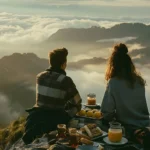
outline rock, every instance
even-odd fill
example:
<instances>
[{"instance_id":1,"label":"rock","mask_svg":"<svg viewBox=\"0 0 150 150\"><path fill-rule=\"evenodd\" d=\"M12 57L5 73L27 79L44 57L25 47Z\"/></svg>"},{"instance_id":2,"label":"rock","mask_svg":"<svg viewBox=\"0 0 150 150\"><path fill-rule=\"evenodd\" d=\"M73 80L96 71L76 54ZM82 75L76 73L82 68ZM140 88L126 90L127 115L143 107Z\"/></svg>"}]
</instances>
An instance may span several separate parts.
<instances>
[{"instance_id":1,"label":"rock","mask_svg":"<svg viewBox=\"0 0 150 150\"><path fill-rule=\"evenodd\" d=\"M8 148L4 150L47 150L49 148L49 144L47 138L39 138L38 140L38 138L30 144L26 145L24 143L22 139L18 140L15 144L11 145L8 146L10 147L6 147Z\"/></svg>"},{"instance_id":2,"label":"rock","mask_svg":"<svg viewBox=\"0 0 150 150\"><path fill-rule=\"evenodd\" d=\"M67 146L59 144L53 144L55 145L51 145L48 150L74 150L76 149L68 146Z\"/></svg>"},{"instance_id":3,"label":"rock","mask_svg":"<svg viewBox=\"0 0 150 150\"><path fill-rule=\"evenodd\" d=\"M50 146L48 150L65 150L65 148L60 145L56 144L53 144L55 145Z\"/></svg>"},{"instance_id":4,"label":"rock","mask_svg":"<svg viewBox=\"0 0 150 150\"><path fill-rule=\"evenodd\" d=\"M35 140L31 143L36 144L40 142L39 139L35 139Z\"/></svg>"},{"instance_id":5,"label":"rock","mask_svg":"<svg viewBox=\"0 0 150 150\"><path fill-rule=\"evenodd\" d=\"M34 148L31 150L48 150L45 148Z\"/></svg>"},{"instance_id":6,"label":"rock","mask_svg":"<svg viewBox=\"0 0 150 150\"><path fill-rule=\"evenodd\" d=\"M48 142L50 146L51 145L56 143L56 139L53 139Z\"/></svg>"}]
</instances>

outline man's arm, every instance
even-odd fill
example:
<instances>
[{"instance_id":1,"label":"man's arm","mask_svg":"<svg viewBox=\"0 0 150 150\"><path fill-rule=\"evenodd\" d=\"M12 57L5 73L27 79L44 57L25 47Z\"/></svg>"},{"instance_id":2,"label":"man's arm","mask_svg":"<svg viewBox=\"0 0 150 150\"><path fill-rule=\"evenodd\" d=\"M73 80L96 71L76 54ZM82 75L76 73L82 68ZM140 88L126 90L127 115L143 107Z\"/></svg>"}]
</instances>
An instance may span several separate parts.
<instances>
[{"instance_id":1,"label":"man's arm","mask_svg":"<svg viewBox=\"0 0 150 150\"><path fill-rule=\"evenodd\" d=\"M111 84L110 86L110 83L109 83L106 89L103 99L101 109L101 113L102 111L105 120L108 121L112 121L115 116L116 108L115 104L115 100L113 96Z\"/></svg>"},{"instance_id":2,"label":"man's arm","mask_svg":"<svg viewBox=\"0 0 150 150\"><path fill-rule=\"evenodd\" d=\"M72 117L76 115L76 113L80 111L81 109L81 104L82 100L78 91L76 88L76 87L71 78L67 77L67 81L66 82L67 86L66 90L67 94L66 92L66 96L65 100L66 98L66 103L65 107L66 111L68 114L68 115Z\"/></svg>"}]
</instances>

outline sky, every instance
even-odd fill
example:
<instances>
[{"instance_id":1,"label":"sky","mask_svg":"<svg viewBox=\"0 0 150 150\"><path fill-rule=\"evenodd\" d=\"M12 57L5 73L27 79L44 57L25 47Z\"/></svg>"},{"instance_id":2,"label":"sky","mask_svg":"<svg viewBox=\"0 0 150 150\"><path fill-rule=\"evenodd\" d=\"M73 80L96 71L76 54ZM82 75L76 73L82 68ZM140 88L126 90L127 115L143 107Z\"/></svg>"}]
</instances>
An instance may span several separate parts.
<instances>
[{"instance_id":1,"label":"sky","mask_svg":"<svg viewBox=\"0 0 150 150\"><path fill-rule=\"evenodd\" d=\"M21 14L38 14L43 15L60 16L64 16L93 17L109 17L107 18L114 17L129 17L131 16L136 18L143 17L149 17L150 1L148 0L10 0L0 0L0 12L18 13Z\"/></svg>"}]
</instances>

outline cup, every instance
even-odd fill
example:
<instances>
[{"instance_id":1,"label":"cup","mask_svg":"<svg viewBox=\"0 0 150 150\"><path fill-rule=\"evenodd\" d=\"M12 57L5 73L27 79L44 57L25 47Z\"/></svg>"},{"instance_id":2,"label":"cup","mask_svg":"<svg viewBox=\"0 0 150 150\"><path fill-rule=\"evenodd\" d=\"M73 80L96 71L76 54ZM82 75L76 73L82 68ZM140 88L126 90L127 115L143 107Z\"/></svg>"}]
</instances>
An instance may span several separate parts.
<instances>
[{"instance_id":1,"label":"cup","mask_svg":"<svg viewBox=\"0 0 150 150\"><path fill-rule=\"evenodd\" d=\"M68 129L69 131L69 145L70 143L71 147L76 148L78 147L79 141L79 134L77 132L76 128L70 128Z\"/></svg>"},{"instance_id":2,"label":"cup","mask_svg":"<svg viewBox=\"0 0 150 150\"><path fill-rule=\"evenodd\" d=\"M123 130L121 124L117 122L112 122L111 121L110 126L108 133L108 139L112 142L120 142L122 140L123 134Z\"/></svg>"},{"instance_id":3,"label":"cup","mask_svg":"<svg viewBox=\"0 0 150 150\"><path fill-rule=\"evenodd\" d=\"M90 105L96 105L96 95L94 94L88 94L87 97L87 104Z\"/></svg>"}]
</instances>

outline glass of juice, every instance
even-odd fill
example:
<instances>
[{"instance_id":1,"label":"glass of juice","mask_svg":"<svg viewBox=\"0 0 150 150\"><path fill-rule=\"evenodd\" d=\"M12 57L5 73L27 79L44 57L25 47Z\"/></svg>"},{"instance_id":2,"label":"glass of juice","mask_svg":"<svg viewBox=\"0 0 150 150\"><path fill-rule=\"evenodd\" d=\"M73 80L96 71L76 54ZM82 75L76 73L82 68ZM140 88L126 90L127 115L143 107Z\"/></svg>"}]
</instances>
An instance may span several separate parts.
<instances>
[{"instance_id":1,"label":"glass of juice","mask_svg":"<svg viewBox=\"0 0 150 150\"><path fill-rule=\"evenodd\" d=\"M120 142L122 139L123 134L123 130L121 124L117 122L112 122L111 121L110 126L108 133L108 137L111 142Z\"/></svg>"},{"instance_id":2,"label":"glass of juice","mask_svg":"<svg viewBox=\"0 0 150 150\"><path fill-rule=\"evenodd\" d=\"M71 128L67 129L69 130L69 145L70 143L71 147L76 148L77 148L77 147L79 143L79 136L77 132L76 128Z\"/></svg>"},{"instance_id":3,"label":"glass of juice","mask_svg":"<svg viewBox=\"0 0 150 150\"><path fill-rule=\"evenodd\" d=\"M91 93L87 95L87 104L90 105L96 105L96 94L92 93Z\"/></svg>"}]
</instances>

